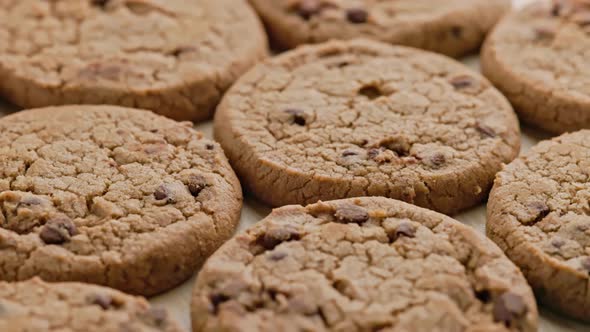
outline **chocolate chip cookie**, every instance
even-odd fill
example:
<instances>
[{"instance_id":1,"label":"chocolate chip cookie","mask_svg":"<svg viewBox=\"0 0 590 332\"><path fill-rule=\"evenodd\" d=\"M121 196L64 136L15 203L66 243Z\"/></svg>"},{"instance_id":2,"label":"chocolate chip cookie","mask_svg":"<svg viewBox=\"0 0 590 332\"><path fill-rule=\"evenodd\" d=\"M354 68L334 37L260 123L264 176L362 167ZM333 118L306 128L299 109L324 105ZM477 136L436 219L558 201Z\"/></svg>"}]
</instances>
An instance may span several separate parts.
<instances>
[{"instance_id":1,"label":"chocolate chip cookie","mask_svg":"<svg viewBox=\"0 0 590 332\"><path fill-rule=\"evenodd\" d=\"M307 204L322 200L364 196L382 196L399 199L446 213L453 213L479 203L487 195L496 172L517 155L520 143L518 121L509 103L485 78L449 58L423 51L366 40L338 41L302 47L261 63L238 80L221 102L215 120L215 134L244 183L262 200L270 205Z\"/></svg>"},{"instance_id":2,"label":"chocolate chip cookie","mask_svg":"<svg viewBox=\"0 0 590 332\"><path fill-rule=\"evenodd\" d=\"M485 74L509 99L523 121L541 129L558 134L590 127L590 61L588 55L590 51L590 5L589 1L573 0L562 0L558 1L538 1L520 11L511 14L501 22L486 42L482 54L482 67Z\"/></svg>"},{"instance_id":3,"label":"chocolate chip cookie","mask_svg":"<svg viewBox=\"0 0 590 332\"><path fill-rule=\"evenodd\" d=\"M441 214L391 199L374 197L322 202L307 206L288 206L274 210L267 218L223 245L207 262L199 274L193 294L192 317L194 331L488 331L536 331L538 315L532 291L519 270L492 242L469 227Z\"/></svg>"},{"instance_id":4,"label":"chocolate chip cookie","mask_svg":"<svg viewBox=\"0 0 590 332\"><path fill-rule=\"evenodd\" d=\"M0 280L15 281L39 276L48 281L80 281L105 285L135 294L151 295L167 290L187 279L208 256L233 234L239 218L242 201L240 185L218 144L206 139L187 122L179 123L150 112L112 106L64 106L18 112L0 119Z\"/></svg>"},{"instance_id":5,"label":"chocolate chip cookie","mask_svg":"<svg viewBox=\"0 0 590 332\"><path fill-rule=\"evenodd\" d=\"M487 233L521 269L536 292L539 299L548 305L576 318L589 321L590 307L587 293L590 268L590 131L585 130L571 134L567 134L549 141L543 141L509 165L497 177L488 205Z\"/></svg>"},{"instance_id":6,"label":"chocolate chip cookie","mask_svg":"<svg viewBox=\"0 0 590 332\"><path fill-rule=\"evenodd\" d=\"M434 0L358 1L328 0L250 0L267 25L274 40L283 48L292 48L301 44L322 42L332 39L370 38L393 44L398 44L431 50L453 56L459 56L478 49L486 34L504 13L508 11L511 5L510 0L454 0L438 1Z\"/></svg>"},{"instance_id":7,"label":"chocolate chip cookie","mask_svg":"<svg viewBox=\"0 0 590 332\"><path fill-rule=\"evenodd\" d=\"M0 282L0 330L8 332L24 332L28 331L43 332L48 331L92 332L146 331L178 332L182 331L178 324L170 319L165 310L151 307L145 299L138 297L133 297L117 291L104 287L78 283L46 283L37 278L27 281L14 283Z\"/></svg>"},{"instance_id":8,"label":"chocolate chip cookie","mask_svg":"<svg viewBox=\"0 0 590 332\"><path fill-rule=\"evenodd\" d=\"M48 1L30 0L7 0L0 3L0 93L17 105L27 108L66 104L110 104L147 109L178 120L202 120L210 117L221 96L237 77L257 61L265 56L267 47L266 35L258 18L246 0L100 0L52 0Z\"/></svg>"}]
</instances>

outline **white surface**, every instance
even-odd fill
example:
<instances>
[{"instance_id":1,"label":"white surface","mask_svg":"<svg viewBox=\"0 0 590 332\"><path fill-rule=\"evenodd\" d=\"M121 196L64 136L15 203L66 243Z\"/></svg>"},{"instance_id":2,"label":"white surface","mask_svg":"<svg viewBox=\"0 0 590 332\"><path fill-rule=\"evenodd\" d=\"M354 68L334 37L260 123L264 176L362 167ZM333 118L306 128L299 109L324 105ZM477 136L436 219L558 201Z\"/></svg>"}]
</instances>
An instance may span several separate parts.
<instances>
[{"instance_id":1,"label":"white surface","mask_svg":"<svg viewBox=\"0 0 590 332\"><path fill-rule=\"evenodd\" d=\"M151 302L156 305L167 308L183 325L190 332L190 319L189 314L191 291L194 281L194 277L187 281L187 282L167 293L151 299ZM584 325L578 322L573 321L556 314L540 308L541 318L540 331L546 332L585 331L590 330L590 325ZM270 209L260 204L250 197L246 197L238 232L241 231L263 218L270 212ZM485 228L485 204L478 207L454 217L455 218L483 233ZM525 151L540 140L549 137L524 127L523 129L522 142L522 151ZM196 128L206 133L207 136L211 137L211 122L195 126ZM16 109L4 103L0 99L0 115L9 113ZM473 68L478 68L478 57L464 58L464 62ZM519 6L532 0L514 0L515 4Z\"/></svg>"}]
</instances>

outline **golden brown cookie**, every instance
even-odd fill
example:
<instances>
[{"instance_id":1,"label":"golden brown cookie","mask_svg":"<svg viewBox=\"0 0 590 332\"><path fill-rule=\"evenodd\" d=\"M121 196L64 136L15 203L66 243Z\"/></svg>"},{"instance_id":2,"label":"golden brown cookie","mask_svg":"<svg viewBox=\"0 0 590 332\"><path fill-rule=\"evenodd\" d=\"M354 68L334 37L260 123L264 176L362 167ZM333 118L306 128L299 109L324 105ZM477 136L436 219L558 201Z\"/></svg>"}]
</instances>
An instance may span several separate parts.
<instances>
[{"instance_id":1,"label":"golden brown cookie","mask_svg":"<svg viewBox=\"0 0 590 332\"><path fill-rule=\"evenodd\" d=\"M267 40L261 24L246 0L50 0L5 0L0 3L0 94L19 106L27 108L66 104L110 104L147 109L177 120L203 120L210 117L221 96L236 78L266 54Z\"/></svg>"},{"instance_id":2,"label":"golden brown cookie","mask_svg":"<svg viewBox=\"0 0 590 332\"><path fill-rule=\"evenodd\" d=\"M135 294L151 295L170 289L188 278L213 251L232 235L239 218L242 201L240 185L219 146L196 132L188 122L179 123L150 112L112 106L64 106L18 112L0 119L0 280L15 281L37 276L49 281L79 281L105 285Z\"/></svg>"},{"instance_id":3,"label":"golden brown cookie","mask_svg":"<svg viewBox=\"0 0 590 332\"><path fill-rule=\"evenodd\" d=\"M192 311L193 330L197 332L216 331L419 331L453 332L458 331L537 331L538 314L532 291L518 268L489 240L471 228L441 214L391 199L371 197L317 203L309 206L289 206L276 209L266 218L222 246L207 262L199 274L193 294Z\"/></svg>"}]
</instances>

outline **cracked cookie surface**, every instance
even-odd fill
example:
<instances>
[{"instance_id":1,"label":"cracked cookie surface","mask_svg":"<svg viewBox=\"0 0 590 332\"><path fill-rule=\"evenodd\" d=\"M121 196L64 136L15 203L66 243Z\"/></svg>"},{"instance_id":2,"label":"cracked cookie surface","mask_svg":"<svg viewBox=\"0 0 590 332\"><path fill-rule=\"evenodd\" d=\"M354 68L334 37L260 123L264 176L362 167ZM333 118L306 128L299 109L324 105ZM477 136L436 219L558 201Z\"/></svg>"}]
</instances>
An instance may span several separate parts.
<instances>
[{"instance_id":1,"label":"cracked cookie surface","mask_svg":"<svg viewBox=\"0 0 590 332\"><path fill-rule=\"evenodd\" d=\"M536 331L538 315L533 294L521 273L496 245L472 229L444 215L391 199L372 197L323 202L307 206L289 206L275 209L268 217L226 243L208 260L199 274L193 293L192 314L194 331L411 331Z\"/></svg>"},{"instance_id":2,"label":"cracked cookie surface","mask_svg":"<svg viewBox=\"0 0 590 332\"><path fill-rule=\"evenodd\" d=\"M152 110L168 117L180 120L203 120L210 117L221 96L236 78L266 54L267 44L265 32L254 12L245 0L105 0L101 1L81 0L1 0L0 5L0 77L0 93L17 105L28 108L66 104L111 104Z\"/></svg>"},{"instance_id":3,"label":"cracked cookie surface","mask_svg":"<svg viewBox=\"0 0 590 332\"><path fill-rule=\"evenodd\" d=\"M291 48L301 44L322 42L334 39L370 38L388 43L410 46L438 52L453 56L459 56L478 49L486 34L503 14L510 10L510 0L449 0L445 1L427 0L398 0L394 1L354 0L249 0L268 26L274 40L282 47Z\"/></svg>"},{"instance_id":4,"label":"cracked cookie surface","mask_svg":"<svg viewBox=\"0 0 590 332\"><path fill-rule=\"evenodd\" d=\"M590 26L590 3L583 0L563 0L555 1L541 0L519 11L512 13L499 23L486 42L482 52L482 68L484 73L509 99L523 121L542 129L556 134L590 128Z\"/></svg>"},{"instance_id":5,"label":"cracked cookie surface","mask_svg":"<svg viewBox=\"0 0 590 332\"><path fill-rule=\"evenodd\" d=\"M306 204L322 200L364 196L383 196L399 199L446 213L453 213L479 203L487 195L495 174L503 164L516 157L520 146L518 122L511 107L503 96L483 77L451 59L428 52L364 40L354 40L302 47L259 64L237 82L220 103L215 120L215 136L222 145L238 174L253 193L269 205Z\"/></svg>"},{"instance_id":6,"label":"cracked cookie surface","mask_svg":"<svg viewBox=\"0 0 590 332\"><path fill-rule=\"evenodd\" d=\"M590 313L590 303L588 292L590 263L590 131L584 130L540 143L506 167L497 177L488 204L487 235L493 239L522 270L537 294L538 298L546 304L574 317L587 321Z\"/></svg>"},{"instance_id":7,"label":"cracked cookie surface","mask_svg":"<svg viewBox=\"0 0 590 332\"><path fill-rule=\"evenodd\" d=\"M242 201L240 185L218 144L206 139L187 122L180 123L149 112L113 106L64 106L18 112L0 119L0 280L13 281L39 276L48 281L77 281L101 284L136 294L152 295L167 290L188 278L213 251L232 235L238 222Z\"/></svg>"},{"instance_id":8,"label":"cracked cookie surface","mask_svg":"<svg viewBox=\"0 0 590 332\"><path fill-rule=\"evenodd\" d=\"M71 332L113 332L126 331L149 332L178 332L182 331L178 324L169 318L167 312L162 309L151 307L147 301L140 297L134 297L105 287L76 283L47 283L37 278L27 281L14 283L0 282L0 331L21 332L31 331L40 332L58 331Z\"/></svg>"}]
</instances>

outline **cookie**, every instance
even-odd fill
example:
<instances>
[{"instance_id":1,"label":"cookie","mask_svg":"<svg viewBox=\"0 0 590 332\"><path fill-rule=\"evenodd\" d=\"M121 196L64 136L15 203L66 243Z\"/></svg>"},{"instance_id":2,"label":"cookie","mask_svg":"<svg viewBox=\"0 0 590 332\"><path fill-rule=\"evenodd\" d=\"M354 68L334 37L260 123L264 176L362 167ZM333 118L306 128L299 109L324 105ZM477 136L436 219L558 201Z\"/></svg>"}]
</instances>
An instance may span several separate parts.
<instances>
[{"instance_id":1,"label":"cookie","mask_svg":"<svg viewBox=\"0 0 590 332\"><path fill-rule=\"evenodd\" d=\"M585 128L590 128L590 62L587 57L590 50L590 3L578 0L562 0L554 2L539 1L517 12L512 13L501 22L486 42L482 54L482 66L484 74L509 98L523 122L555 134L574 131Z\"/></svg>"},{"instance_id":2,"label":"cookie","mask_svg":"<svg viewBox=\"0 0 590 332\"><path fill-rule=\"evenodd\" d=\"M220 103L215 120L215 134L242 180L256 196L270 205L307 204L322 200L364 196L382 196L399 199L445 213L453 213L479 203L487 195L496 172L517 155L520 143L518 121L509 103L486 79L459 63L445 57L423 51L365 40L330 42L296 49L260 64L240 78Z\"/></svg>"},{"instance_id":3,"label":"cookie","mask_svg":"<svg viewBox=\"0 0 590 332\"><path fill-rule=\"evenodd\" d=\"M27 281L12 283L0 282L0 330L14 332L37 331L35 332L54 331L89 332L149 331L178 332L182 331L178 324L169 318L165 310L151 307L145 299L139 297L135 297L104 287L78 283L46 283L37 278Z\"/></svg>"},{"instance_id":4,"label":"cookie","mask_svg":"<svg viewBox=\"0 0 590 332\"><path fill-rule=\"evenodd\" d=\"M210 117L221 96L239 75L266 55L267 43L265 33L259 20L246 0L99 0L54 0L48 1L23 0L19 1L1 1L0 9L0 94L21 107L28 108L67 104L109 104L148 109L177 120L203 120Z\"/></svg>"},{"instance_id":5,"label":"cookie","mask_svg":"<svg viewBox=\"0 0 590 332\"><path fill-rule=\"evenodd\" d=\"M289 206L276 209L265 219L223 245L207 262L198 276L193 295L192 318L194 331L450 331L536 331L538 315L533 294L521 273L493 242L466 226L444 215L391 199L372 197L323 202L307 206Z\"/></svg>"},{"instance_id":6,"label":"cookie","mask_svg":"<svg viewBox=\"0 0 590 332\"><path fill-rule=\"evenodd\" d=\"M392 44L398 44L430 50L452 56L460 56L478 49L486 34L505 12L510 9L511 4L509 0L461 0L443 1L421 0L370 1L304 0L249 0L266 24L272 37L281 48L292 48L301 44L322 42L335 39L369 38Z\"/></svg>"},{"instance_id":7,"label":"cookie","mask_svg":"<svg viewBox=\"0 0 590 332\"><path fill-rule=\"evenodd\" d=\"M48 281L79 281L105 285L134 294L151 295L167 290L187 279L213 251L232 235L238 222L242 201L240 185L218 144L206 139L187 122L179 123L150 112L112 106L63 106L18 112L0 119L0 280L15 281L38 276Z\"/></svg>"},{"instance_id":8,"label":"cookie","mask_svg":"<svg viewBox=\"0 0 590 332\"><path fill-rule=\"evenodd\" d=\"M590 130L583 130L540 143L508 166L498 174L488 205L487 233L521 269L536 292L538 298L547 305L578 319L589 321L590 309L587 292L590 269L590 219L589 215L590 191Z\"/></svg>"}]
</instances>

